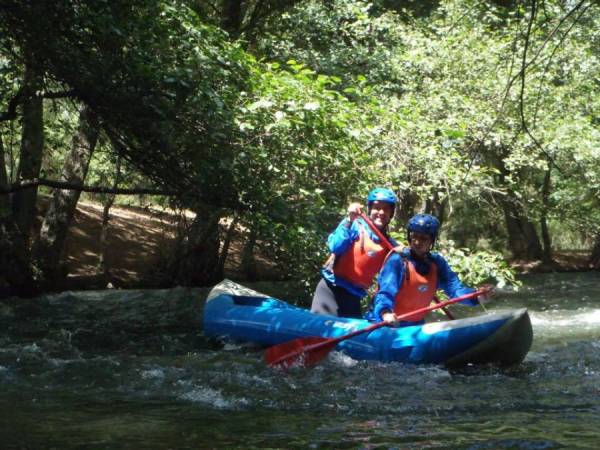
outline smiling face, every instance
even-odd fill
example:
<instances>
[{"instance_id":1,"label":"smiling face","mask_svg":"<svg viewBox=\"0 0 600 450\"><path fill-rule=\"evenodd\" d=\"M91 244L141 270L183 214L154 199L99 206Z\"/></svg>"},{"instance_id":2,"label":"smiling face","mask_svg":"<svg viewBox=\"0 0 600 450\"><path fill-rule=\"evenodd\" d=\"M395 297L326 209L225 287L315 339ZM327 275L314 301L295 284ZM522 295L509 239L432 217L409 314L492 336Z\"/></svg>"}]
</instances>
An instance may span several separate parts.
<instances>
[{"instance_id":1,"label":"smiling face","mask_svg":"<svg viewBox=\"0 0 600 450\"><path fill-rule=\"evenodd\" d=\"M394 209L391 203L376 200L371 202L369 206L369 217L378 229L382 230L386 228L390 221L392 217Z\"/></svg>"},{"instance_id":2,"label":"smiling face","mask_svg":"<svg viewBox=\"0 0 600 450\"><path fill-rule=\"evenodd\" d=\"M431 236L423 233L415 232L410 232L409 237L409 244L412 251L417 257L423 258L431 249L433 244L433 240Z\"/></svg>"}]
</instances>

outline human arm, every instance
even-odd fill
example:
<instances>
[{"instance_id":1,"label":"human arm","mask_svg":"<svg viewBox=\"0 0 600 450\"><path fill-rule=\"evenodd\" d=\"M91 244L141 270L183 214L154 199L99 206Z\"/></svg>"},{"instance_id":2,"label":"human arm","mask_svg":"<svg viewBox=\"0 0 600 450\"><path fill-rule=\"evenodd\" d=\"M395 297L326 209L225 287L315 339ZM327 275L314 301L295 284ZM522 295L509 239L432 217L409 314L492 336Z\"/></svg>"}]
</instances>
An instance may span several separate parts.
<instances>
[{"instance_id":1,"label":"human arm","mask_svg":"<svg viewBox=\"0 0 600 450\"><path fill-rule=\"evenodd\" d=\"M457 274L452 269L446 260L440 255L434 252L431 256L438 269L438 288L443 290L449 298L454 298L469 294L475 291L475 289L464 285L460 280ZM460 303L470 306L475 306L480 304L480 300L485 301L488 295L487 293L482 294L475 298L465 300ZM491 290L491 286L487 285L480 288L480 289Z\"/></svg>"},{"instance_id":2,"label":"human arm","mask_svg":"<svg viewBox=\"0 0 600 450\"><path fill-rule=\"evenodd\" d=\"M356 224L355 219L358 217L362 210L362 206L358 203L351 203L347 209L348 216L340 222L334 231L329 235L327 243L330 251L336 255L340 255L346 252L359 235L359 230Z\"/></svg>"}]
</instances>

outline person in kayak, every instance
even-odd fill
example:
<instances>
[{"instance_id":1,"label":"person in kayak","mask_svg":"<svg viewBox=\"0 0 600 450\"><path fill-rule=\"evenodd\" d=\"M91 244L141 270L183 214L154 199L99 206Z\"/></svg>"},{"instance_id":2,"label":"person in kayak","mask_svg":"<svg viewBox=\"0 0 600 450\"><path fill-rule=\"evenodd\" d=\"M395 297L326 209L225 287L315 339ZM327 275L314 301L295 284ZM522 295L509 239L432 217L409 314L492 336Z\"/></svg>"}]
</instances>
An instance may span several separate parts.
<instances>
[{"instance_id":1,"label":"person in kayak","mask_svg":"<svg viewBox=\"0 0 600 450\"><path fill-rule=\"evenodd\" d=\"M396 322L395 317L428 306L433 300L437 289L442 289L451 299L476 291L462 284L447 262L439 253L431 251L438 236L440 225L439 221L435 216L427 214L417 214L410 219L407 224L407 238L410 246L400 252L391 252L386 259L379 275L378 282L379 288L373 299L371 308L367 315L368 320L383 321L391 323ZM399 325L412 325L424 323L425 312L412 317L409 321L403 321ZM487 295L481 295L474 299L465 300L459 303L475 306L486 300ZM481 287L489 291L492 287L488 285Z\"/></svg>"},{"instance_id":2,"label":"person in kayak","mask_svg":"<svg viewBox=\"0 0 600 450\"><path fill-rule=\"evenodd\" d=\"M360 216L363 206L359 203L351 203L347 209L348 216L341 221L337 227L329 236L327 242L331 255L321 270L321 279L314 292L311 308L311 312L346 317L362 318L360 300L367 295L367 289L371 286L389 251L366 222ZM397 202L397 198L393 191L387 188L378 187L370 191L367 197L367 216L390 242L394 247L398 244L387 235L387 227L393 216Z\"/></svg>"}]
</instances>

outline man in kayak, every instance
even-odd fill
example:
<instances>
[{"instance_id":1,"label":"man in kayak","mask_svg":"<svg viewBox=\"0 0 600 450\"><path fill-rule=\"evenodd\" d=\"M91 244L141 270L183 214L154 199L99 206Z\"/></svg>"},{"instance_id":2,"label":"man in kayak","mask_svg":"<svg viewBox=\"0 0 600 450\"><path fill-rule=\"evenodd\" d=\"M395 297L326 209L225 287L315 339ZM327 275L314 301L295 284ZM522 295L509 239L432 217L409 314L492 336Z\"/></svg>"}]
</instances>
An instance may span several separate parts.
<instances>
[{"instance_id":1,"label":"man in kayak","mask_svg":"<svg viewBox=\"0 0 600 450\"><path fill-rule=\"evenodd\" d=\"M366 222L359 216L362 212L362 204L353 203L348 206L348 216L342 220L335 230L329 235L327 243L331 254L321 271L322 278L315 289L310 312L347 317L362 318L360 300L367 295L367 291L381 267L389 251ZM398 197L388 188L375 188L367 196L367 214L371 221L388 240L396 247L396 242L387 235L387 227L394 213Z\"/></svg>"},{"instance_id":2,"label":"man in kayak","mask_svg":"<svg viewBox=\"0 0 600 450\"><path fill-rule=\"evenodd\" d=\"M437 238L440 225L439 220L434 216L427 214L417 214L408 221L407 228L407 236L409 247L399 252L390 252L382 268L378 278L379 288L373 300L371 309L367 315L368 320L383 321L391 323L396 321L395 317L427 306L432 302L437 289L442 289L451 299L473 292L474 289L464 286L443 257L436 252L431 251ZM405 325L423 324L426 313L421 313L400 324ZM471 306L479 305L479 300L485 300L484 295L480 295L479 299L467 300L460 302ZM491 286L483 287L489 291Z\"/></svg>"}]
</instances>

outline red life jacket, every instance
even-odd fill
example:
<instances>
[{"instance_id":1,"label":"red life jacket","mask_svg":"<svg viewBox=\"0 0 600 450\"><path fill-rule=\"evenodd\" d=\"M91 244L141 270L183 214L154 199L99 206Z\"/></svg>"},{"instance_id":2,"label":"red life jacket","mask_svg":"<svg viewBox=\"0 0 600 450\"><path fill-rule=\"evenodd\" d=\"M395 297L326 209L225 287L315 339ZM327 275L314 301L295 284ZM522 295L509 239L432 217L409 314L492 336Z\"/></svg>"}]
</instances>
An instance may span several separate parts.
<instances>
[{"instance_id":1,"label":"red life jacket","mask_svg":"<svg viewBox=\"0 0 600 450\"><path fill-rule=\"evenodd\" d=\"M335 276L343 279L364 289L368 289L371 285L374 278L380 270L389 251L380 244L375 242L371 239L363 228L359 225L360 230L358 239L354 241L350 249L340 256L336 256L334 271Z\"/></svg>"},{"instance_id":2,"label":"red life jacket","mask_svg":"<svg viewBox=\"0 0 600 450\"><path fill-rule=\"evenodd\" d=\"M402 284L395 298L394 309L394 313L397 315L405 314L414 310L429 306L437 290L437 265L432 262L430 272L426 275L422 275L418 273L412 263L405 261L405 272ZM424 312L419 314L402 319L409 321L422 321L428 312Z\"/></svg>"}]
</instances>

